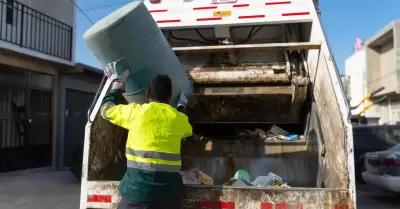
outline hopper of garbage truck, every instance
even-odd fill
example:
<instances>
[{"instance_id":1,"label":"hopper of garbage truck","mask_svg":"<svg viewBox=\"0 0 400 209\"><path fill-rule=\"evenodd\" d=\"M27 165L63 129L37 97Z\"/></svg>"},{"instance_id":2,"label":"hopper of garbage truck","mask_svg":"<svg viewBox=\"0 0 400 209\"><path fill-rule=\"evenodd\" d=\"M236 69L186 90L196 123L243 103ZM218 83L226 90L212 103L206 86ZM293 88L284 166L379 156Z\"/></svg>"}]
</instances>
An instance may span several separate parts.
<instances>
[{"instance_id":1,"label":"hopper of garbage truck","mask_svg":"<svg viewBox=\"0 0 400 209\"><path fill-rule=\"evenodd\" d=\"M178 56L189 53L228 53L238 51L259 51L278 50L283 60L278 59L259 63L243 63L217 64L215 63L203 65L186 65L185 69L193 82L194 86L187 108L187 111L193 123L300 123L300 110L307 96L307 90L310 82L308 75L307 65L301 50L312 49L318 49L320 44L298 42L292 43L252 44L240 45L181 47L174 47L173 49Z\"/></svg>"}]
</instances>

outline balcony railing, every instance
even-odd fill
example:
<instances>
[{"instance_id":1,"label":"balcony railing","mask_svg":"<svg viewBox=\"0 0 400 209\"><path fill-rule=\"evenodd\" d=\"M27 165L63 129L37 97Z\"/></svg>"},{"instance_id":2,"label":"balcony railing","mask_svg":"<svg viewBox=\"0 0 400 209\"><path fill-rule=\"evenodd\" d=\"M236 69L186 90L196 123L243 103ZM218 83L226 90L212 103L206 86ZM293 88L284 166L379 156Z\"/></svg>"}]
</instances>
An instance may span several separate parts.
<instances>
[{"instance_id":1,"label":"balcony railing","mask_svg":"<svg viewBox=\"0 0 400 209\"><path fill-rule=\"evenodd\" d=\"M42 13L25 5L13 0L0 0L0 40L12 43L21 47L29 49L66 60L71 61L72 57L73 29L71 26Z\"/></svg>"}]
</instances>

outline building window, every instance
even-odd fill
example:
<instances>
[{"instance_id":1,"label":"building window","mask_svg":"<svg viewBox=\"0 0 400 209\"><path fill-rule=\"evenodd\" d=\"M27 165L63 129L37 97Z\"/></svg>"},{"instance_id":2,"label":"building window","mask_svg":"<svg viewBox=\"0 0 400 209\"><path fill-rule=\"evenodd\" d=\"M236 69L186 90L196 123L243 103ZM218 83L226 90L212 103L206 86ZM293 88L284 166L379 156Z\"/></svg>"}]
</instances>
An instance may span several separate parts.
<instances>
[{"instance_id":1,"label":"building window","mask_svg":"<svg viewBox=\"0 0 400 209\"><path fill-rule=\"evenodd\" d=\"M7 24L11 24L12 25L14 21L14 0L7 0L6 17L6 22Z\"/></svg>"}]
</instances>

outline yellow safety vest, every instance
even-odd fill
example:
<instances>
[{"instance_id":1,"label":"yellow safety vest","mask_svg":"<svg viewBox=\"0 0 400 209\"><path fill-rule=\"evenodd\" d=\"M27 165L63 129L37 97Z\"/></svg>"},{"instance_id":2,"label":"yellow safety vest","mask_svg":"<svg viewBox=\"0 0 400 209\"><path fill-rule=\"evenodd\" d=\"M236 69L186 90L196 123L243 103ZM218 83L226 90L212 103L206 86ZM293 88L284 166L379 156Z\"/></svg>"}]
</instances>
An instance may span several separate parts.
<instances>
[{"instance_id":1,"label":"yellow safety vest","mask_svg":"<svg viewBox=\"0 0 400 209\"><path fill-rule=\"evenodd\" d=\"M179 112L174 108L168 104L153 102L141 105L133 103L126 105L115 105L110 102L104 104L101 109L101 115L112 123L129 130L126 148L127 167L153 171L174 172L179 172L181 165L181 157L180 153L181 139L192 135L192 128L188 121L188 117L184 114Z\"/></svg>"}]
</instances>

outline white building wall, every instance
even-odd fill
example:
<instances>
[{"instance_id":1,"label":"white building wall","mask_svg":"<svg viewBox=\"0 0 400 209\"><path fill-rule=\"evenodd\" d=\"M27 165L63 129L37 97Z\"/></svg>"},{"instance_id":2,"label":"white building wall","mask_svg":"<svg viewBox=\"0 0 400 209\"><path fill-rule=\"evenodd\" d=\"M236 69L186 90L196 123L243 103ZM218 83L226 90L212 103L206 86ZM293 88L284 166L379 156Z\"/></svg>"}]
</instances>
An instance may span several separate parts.
<instances>
[{"instance_id":1,"label":"white building wall","mask_svg":"<svg viewBox=\"0 0 400 209\"><path fill-rule=\"evenodd\" d=\"M394 21L371 38L367 40L365 46L360 51L356 52L346 60L345 67L345 74L349 82L350 89L347 96L351 98L350 104L354 106L367 94L382 87L386 88L377 94L389 93L390 94L387 99L369 109L364 116L369 117L379 117L379 124L395 124L400 122L400 102L399 98L400 87L399 83L400 79L400 21ZM353 115L359 113L363 107L361 107L356 110L352 111ZM363 106L369 104L366 102ZM391 93L397 93L394 95Z\"/></svg>"},{"instance_id":2,"label":"white building wall","mask_svg":"<svg viewBox=\"0 0 400 209\"><path fill-rule=\"evenodd\" d=\"M380 70L381 76L376 82L385 87L385 90L380 93L393 92L399 91L398 90L398 85L396 73L396 50L395 52L393 41L389 41L383 45L380 50L380 65L381 63Z\"/></svg>"},{"instance_id":3,"label":"white building wall","mask_svg":"<svg viewBox=\"0 0 400 209\"><path fill-rule=\"evenodd\" d=\"M10 43L6 41L0 41L0 48L5 48L20 53L25 54L47 60L74 66L75 60L75 52L76 10L75 6L69 0L14 0L42 13L68 25L72 27L72 33L65 33L58 31L55 35L52 29L56 27L51 28L44 24L40 26L42 20L35 22L35 18L31 18L30 15L25 13L23 18L24 32L23 42L29 44L34 43L43 45L43 48L47 49L52 47L49 41L44 41L50 39L50 35L44 31L52 31L49 33L53 33L53 39L52 43L62 44L66 47L72 47L71 60L66 60L62 58L33 50L25 47L21 47L17 44ZM21 24L21 13L17 11L14 15L15 22L15 26L9 27L7 29L8 36L11 37L11 28L17 33L20 33L21 28L17 27ZM0 15L2 15L2 33L6 35L5 22L6 12L2 12ZM6 11L6 5L2 3L3 11ZM34 31L35 28L41 28L41 31L38 30ZM58 50L62 50L63 47L58 47ZM42 19L42 15L39 15L38 18ZM64 51L57 54L61 55ZM72 41L68 40L72 37ZM56 51L57 49L52 50Z\"/></svg>"},{"instance_id":4,"label":"white building wall","mask_svg":"<svg viewBox=\"0 0 400 209\"><path fill-rule=\"evenodd\" d=\"M348 93L348 98L350 98L350 106L354 106L358 105L361 100L369 93L367 89L367 83L366 72L367 68L366 51L364 47L346 59L345 64L345 75L348 80L349 84ZM380 117L376 110L376 107L371 107L365 114L366 117ZM369 102L367 101L356 109L351 111L353 115L356 115L359 113L367 106Z\"/></svg>"},{"instance_id":5,"label":"white building wall","mask_svg":"<svg viewBox=\"0 0 400 209\"><path fill-rule=\"evenodd\" d=\"M71 1L67 0L16 0L19 2L23 4L47 15L67 24L73 26L75 23L75 7Z\"/></svg>"}]
</instances>

